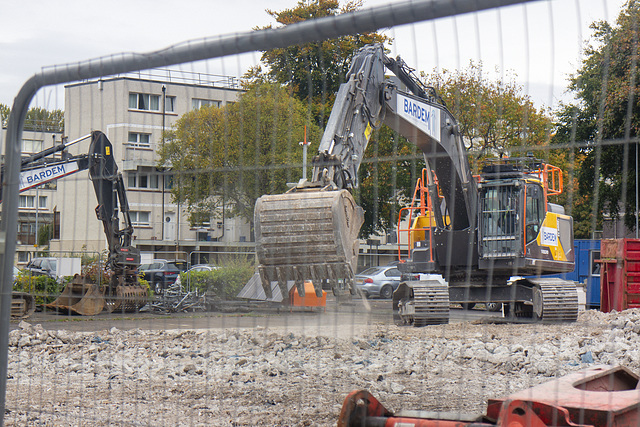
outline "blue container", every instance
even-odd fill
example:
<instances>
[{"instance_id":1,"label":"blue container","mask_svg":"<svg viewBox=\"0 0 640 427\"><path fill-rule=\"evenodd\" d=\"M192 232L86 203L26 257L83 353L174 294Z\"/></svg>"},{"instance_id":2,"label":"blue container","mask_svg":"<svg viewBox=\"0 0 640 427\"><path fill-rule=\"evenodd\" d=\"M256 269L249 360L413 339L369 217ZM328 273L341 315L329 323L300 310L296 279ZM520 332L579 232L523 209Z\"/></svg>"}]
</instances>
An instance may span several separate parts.
<instances>
[{"instance_id":1,"label":"blue container","mask_svg":"<svg viewBox=\"0 0 640 427\"><path fill-rule=\"evenodd\" d=\"M601 264L594 262L600 258L600 240L575 239L574 241L575 261L575 267L574 271L566 273L550 275L543 277L556 277L580 283L586 283L586 309L600 309L600 272Z\"/></svg>"},{"instance_id":2,"label":"blue container","mask_svg":"<svg viewBox=\"0 0 640 427\"><path fill-rule=\"evenodd\" d=\"M586 301L587 309L596 309L600 307L600 264L594 261L600 259L600 240L586 240L574 239L575 259L575 271L555 276L568 280L572 280L581 283L586 283Z\"/></svg>"}]
</instances>

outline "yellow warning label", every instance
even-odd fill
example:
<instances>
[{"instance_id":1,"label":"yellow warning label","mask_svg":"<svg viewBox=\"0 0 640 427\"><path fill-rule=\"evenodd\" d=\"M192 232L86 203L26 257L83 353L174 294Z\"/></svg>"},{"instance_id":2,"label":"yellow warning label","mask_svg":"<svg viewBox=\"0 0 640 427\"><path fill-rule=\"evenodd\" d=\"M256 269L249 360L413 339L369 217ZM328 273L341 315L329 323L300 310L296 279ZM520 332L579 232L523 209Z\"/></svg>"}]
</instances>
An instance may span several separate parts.
<instances>
[{"instance_id":1,"label":"yellow warning label","mask_svg":"<svg viewBox=\"0 0 640 427\"><path fill-rule=\"evenodd\" d=\"M373 129L370 124L371 123L367 123L367 125L364 134L367 141L370 139Z\"/></svg>"},{"instance_id":2,"label":"yellow warning label","mask_svg":"<svg viewBox=\"0 0 640 427\"><path fill-rule=\"evenodd\" d=\"M105 147L105 154L108 156L110 156L110 147L106 146L108 147Z\"/></svg>"}]
</instances>

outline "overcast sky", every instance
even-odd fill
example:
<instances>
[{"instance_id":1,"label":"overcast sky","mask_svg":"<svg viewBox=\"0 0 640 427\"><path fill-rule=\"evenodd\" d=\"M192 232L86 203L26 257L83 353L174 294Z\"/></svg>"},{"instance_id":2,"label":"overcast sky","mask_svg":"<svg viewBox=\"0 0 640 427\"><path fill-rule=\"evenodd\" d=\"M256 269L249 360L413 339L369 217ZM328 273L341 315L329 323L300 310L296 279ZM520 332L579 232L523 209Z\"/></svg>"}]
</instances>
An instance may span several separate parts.
<instances>
[{"instance_id":1,"label":"overcast sky","mask_svg":"<svg viewBox=\"0 0 640 427\"><path fill-rule=\"evenodd\" d=\"M24 82L43 67L79 61L122 52L145 52L157 50L183 41L216 35L249 31L254 27L267 25L274 22L264 9L280 10L296 6L298 0L239 0L231 1L209 0L184 0L177 2L162 0L113 0L106 2L79 0L52 1L48 0L0 0L0 102L12 106L13 99ZM539 106L556 106L565 89L567 76L576 70L580 63L583 42L590 36L589 24L596 20L615 21L624 0L549 0L386 30L395 40L391 47L393 56L400 54L411 67L426 71L461 68L468 65L470 60L482 60L487 70L499 69L499 75L513 75ZM258 62L259 54L254 53L195 64L181 65L183 70L204 70L212 73L239 76L250 66ZM63 88L49 88L39 92L33 104L47 108L63 108ZM365 8L387 3L393 0L363 0Z\"/></svg>"}]
</instances>

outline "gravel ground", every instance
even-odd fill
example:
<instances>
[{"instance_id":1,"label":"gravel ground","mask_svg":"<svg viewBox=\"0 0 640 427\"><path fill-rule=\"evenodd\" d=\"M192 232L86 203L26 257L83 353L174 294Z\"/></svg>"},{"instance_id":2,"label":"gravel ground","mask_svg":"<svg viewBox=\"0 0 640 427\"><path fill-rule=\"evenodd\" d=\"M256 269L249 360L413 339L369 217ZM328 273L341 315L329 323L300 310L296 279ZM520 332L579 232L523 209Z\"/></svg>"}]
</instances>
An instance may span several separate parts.
<instances>
[{"instance_id":1,"label":"gravel ground","mask_svg":"<svg viewBox=\"0 0 640 427\"><path fill-rule=\"evenodd\" d=\"M243 329L175 330L120 330L116 328L94 332L74 332L48 329L22 321L10 334L9 373L6 401L5 425L82 426L127 425L288 426L335 425L344 397L354 389L367 389L389 409L416 409L483 414L488 398L500 397L594 364L620 364L640 373L640 309L620 313L582 312L577 323L560 325L525 325L466 322L421 328L400 328L384 323L374 324L363 330L354 327L351 337L309 330L299 333L284 327Z\"/></svg>"}]
</instances>

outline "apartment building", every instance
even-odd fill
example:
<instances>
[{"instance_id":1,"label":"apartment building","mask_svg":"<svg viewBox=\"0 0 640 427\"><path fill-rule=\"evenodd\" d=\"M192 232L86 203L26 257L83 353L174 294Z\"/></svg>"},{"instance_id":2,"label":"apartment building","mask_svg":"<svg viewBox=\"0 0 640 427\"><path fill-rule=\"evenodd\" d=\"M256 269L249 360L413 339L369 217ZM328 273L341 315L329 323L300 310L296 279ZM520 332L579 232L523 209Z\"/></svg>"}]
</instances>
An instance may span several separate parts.
<instances>
[{"instance_id":1,"label":"apartment building","mask_svg":"<svg viewBox=\"0 0 640 427\"><path fill-rule=\"evenodd\" d=\"M237 248L252 247L249 223L239 218L225 218L222 212L212 212L210 218L203 218L199 224L190 224L184 207L173 202L171 192L173 177L171 171L159 170L157 150L163 143L163 131L170 129L183 114L204 105L223 106L238 99L241 92L233 78L197 73L188 73L154 69L153 73L118 76L72 84L65 87L65 135L70 141L101 129L113 144L115 158L125 183L134 229L134 243L146 257L178 257L194 262L206 261L208 257L204 254ZM60 237L51 241L51 251L80 251L99 252L107 248L101 222L97 221L94 211L97 201L86 171L58 181L58 197L64 201L57 206L60 212ZM81 154L88 151L89 140L70 147L71 154Z\"/></svg>"}]
</instances>

